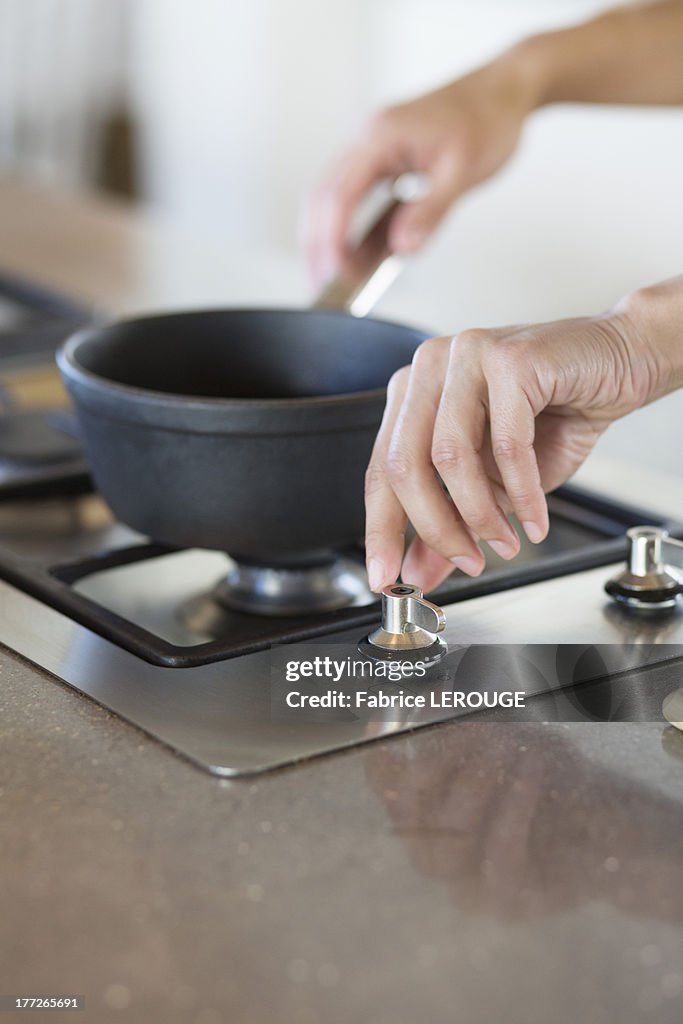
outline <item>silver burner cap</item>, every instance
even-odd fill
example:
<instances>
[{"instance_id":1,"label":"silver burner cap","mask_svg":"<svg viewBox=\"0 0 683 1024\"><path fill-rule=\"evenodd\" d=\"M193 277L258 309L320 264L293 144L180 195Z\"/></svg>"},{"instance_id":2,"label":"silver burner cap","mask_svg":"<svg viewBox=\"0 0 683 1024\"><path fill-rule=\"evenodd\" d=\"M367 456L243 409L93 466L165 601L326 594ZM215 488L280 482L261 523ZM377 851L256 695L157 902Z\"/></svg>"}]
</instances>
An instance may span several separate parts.
<instances>
[{"instance_id":1,"label":"silver burner cap","mask_svg":"<svg viewBox=\"0 0 683 1024\"><path fill-rule=\"evenodd\" d=\"M369 589L364 568L350 559L341 557L331 562L313 567L295 568L273 568L234 563L228 574L214 590L213 597L219 604L232 609L268 616L280 616L310 614L371 604L377 598Z\"/></svg>"}]
</instances>

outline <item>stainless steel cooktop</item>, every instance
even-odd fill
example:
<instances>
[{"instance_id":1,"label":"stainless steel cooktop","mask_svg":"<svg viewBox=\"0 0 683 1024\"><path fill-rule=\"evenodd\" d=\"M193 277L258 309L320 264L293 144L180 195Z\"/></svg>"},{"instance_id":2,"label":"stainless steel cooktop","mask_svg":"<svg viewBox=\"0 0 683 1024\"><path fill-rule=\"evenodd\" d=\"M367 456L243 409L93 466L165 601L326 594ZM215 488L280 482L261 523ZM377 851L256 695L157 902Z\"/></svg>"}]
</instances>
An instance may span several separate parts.
<instances>
[{"instance_id":1,"label":"stainless steel cooktop","mask_svg":"<svg viewBox=\"0 0 683 1024\"><path fill-rule=\"evenodd\" d=\"M306 617L266 618L238 612L211 611L210 588L226 572L227 556L219 553L158 549L114 522L97 497L0 505L0 642L215 774L227 776L259 771L396 732L460 716L470 709L444 706L436 699L422 709L322 716L281 716L283 649L288 661L333 651L351 657L380 615L377 604ZM493 566L479 582L454 577L432 598L445 607L448 656L408 689L434 694L515 688L525 692L533 715L533 695L554 689L565 706L557 714L572 714L571 702L560 692L587 680L611 676L617 685L631 669L683 656L683 618L677 608L658 615L637 615L610 602L603 589L606 581L623 567L623 530L644 520L662 524L661 518L591 499L570 490L553 500L551 540L516 567Z\"/></svg>"}]
</instances>

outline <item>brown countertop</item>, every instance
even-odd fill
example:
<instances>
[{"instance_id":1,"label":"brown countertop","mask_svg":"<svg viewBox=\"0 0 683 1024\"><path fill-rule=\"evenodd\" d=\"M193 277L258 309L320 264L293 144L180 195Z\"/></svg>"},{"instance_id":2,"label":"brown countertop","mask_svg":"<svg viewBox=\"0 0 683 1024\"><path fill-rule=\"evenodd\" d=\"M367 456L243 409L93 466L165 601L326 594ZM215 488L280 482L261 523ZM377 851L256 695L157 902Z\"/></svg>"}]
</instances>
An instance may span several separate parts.
<instances>
[{"instance_id":1,"label":"brown countertop","mask_svg":"<svg viewBox=\"0 0 683 1024\"><path fill-rule=\"evenodd\" d=\"M84 1019L181 1022L434 1021L453 1019L487 1023L679 1021L683 991L681 936L683 920L683 738L676 734L663 746L661 724L515 725L480 721L435 728L242 782L215 781L33 667L1 654L2 743L3 992L79 993L87 997Z\"/></svg>"},{"instance_id":2,"label":"brown countertop","mask_svg":"<svg viewBox=\"0 0 683 1024\"><path fill-rule=\"evenodd\" d=\"M245 781L226 782L211 778L34 667L3 650L0 654L0 864L2 871L0 994L83 994L87 1011L66 1019L195 1024L385 1022L503 1022L507 1024L680 1022L683 995L683 737L662 724L505 724L482 719L428 729ZM134 211L93 200L59 199L7 185L0 189L0 266L36 275L85 298L118 308L145 291L139 263L132 256L148 226ZM659 672L660 684L673 688L677 666Z\"/></svg>"},{"instance_id":3,"label":"brown countertop","mask_svg":"<svg viewBox=\"0 0 683 1024\"><path fill-rule=\"evenodd\" d=\"M0 178L0 268L41 282L93 305L117 308L136 290L137 269L135 255L147 235L147 218L134 210L126 203L93 195L85 196L54 193L15 181Z\"/></svg>"}]
</instances>

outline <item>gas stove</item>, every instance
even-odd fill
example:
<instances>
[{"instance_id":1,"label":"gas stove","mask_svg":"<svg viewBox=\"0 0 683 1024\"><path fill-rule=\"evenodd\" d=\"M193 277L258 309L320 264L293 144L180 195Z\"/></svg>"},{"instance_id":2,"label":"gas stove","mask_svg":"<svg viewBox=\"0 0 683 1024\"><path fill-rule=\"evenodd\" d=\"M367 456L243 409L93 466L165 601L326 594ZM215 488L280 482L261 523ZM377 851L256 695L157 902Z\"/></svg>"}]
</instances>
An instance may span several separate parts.
<instances>
[{"instance_id":1,"label":"gas stove","mask_svg":"<svg viewBox=\"0 0 683 1024\"><path fill-rule=\"evenodd\" d=\"M379 623L380 605L365 583L361 545L336 554L329 562L305 566L238 566L221 552L171 549L156 545L115 522L99 497L91 494L37 501L8 501L0 505L0 642L216 775L231 776L261 771L384 735L456 717L468 709L437 702L423 710L369 718L352 714L305 720L273 714L274 667L283 653L353 651ZM637 615L609 600L603 585L623 569L627 548L625 531L644 522L683 537L683 524L568 486L550 497L551 530L547 541L536 547L526 544L512 565L491 556L485 573L476 581L456 573L429 598L445 608L448 657L429 671L429 692L451 690L456 671L460 690L480 687L482 671L505 681L524 678L527 696L683 656L683 625L676 606L661 615ZM495 648L505 656L483 662L471 652ZM594 654L588 658L576 655L589 647ZM569 661L557 652L572 651Z\"/></svg>"}]
</instances>

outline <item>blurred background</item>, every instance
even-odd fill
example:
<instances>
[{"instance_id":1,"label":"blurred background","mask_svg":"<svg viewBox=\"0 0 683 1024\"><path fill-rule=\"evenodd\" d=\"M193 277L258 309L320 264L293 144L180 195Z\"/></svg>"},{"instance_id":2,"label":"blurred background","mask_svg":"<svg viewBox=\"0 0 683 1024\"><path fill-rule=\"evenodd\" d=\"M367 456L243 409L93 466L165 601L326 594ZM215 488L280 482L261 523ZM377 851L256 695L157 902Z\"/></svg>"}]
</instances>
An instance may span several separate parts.
<instances>
[{"instance_id":1,"label":"blurred background","mask_svg":"<svg viewBox=\"0 0 683 1024\"><path fill-rule=\"evenodd\" d=\"M296 233L302 201L319 172L377 106L414 95L465 71L530 32L583 19L609 5L581 0L287 0L0 0L0 173L70 191L101 190L143 202L177 230L229 245L257 280L261 267L282 267L292 305L310 295ZM683 163L683 110L566 107L544 110L532 119L518 154L501 175L462 200L437 239L408 267L382 305L382 312L444 332L466 327L569 316L605 309L627 290L682 271L683 205L679 196ZM670 418L683 410L678 395L616 427L601 445L607 453L646 464L682 468ZM192 302L192 294L178 282L178 297ZM235 289L226 282L226 300L235 301Z\"/></svg>"}]
</instances>

